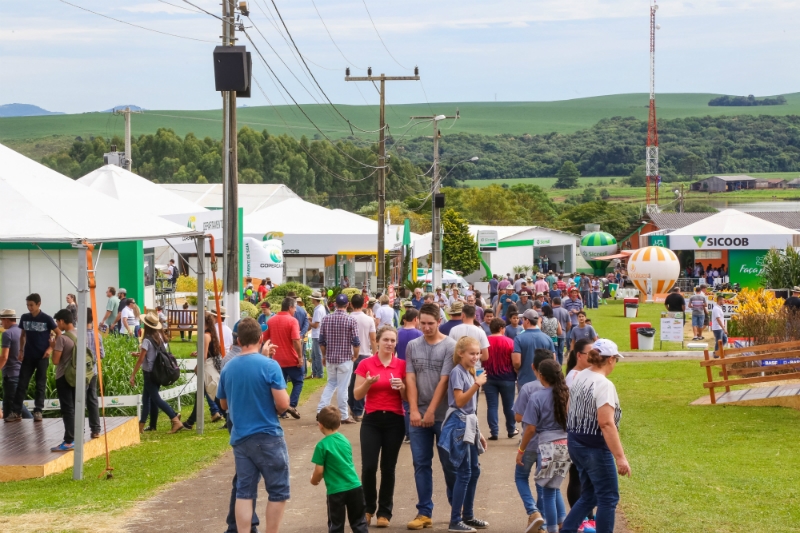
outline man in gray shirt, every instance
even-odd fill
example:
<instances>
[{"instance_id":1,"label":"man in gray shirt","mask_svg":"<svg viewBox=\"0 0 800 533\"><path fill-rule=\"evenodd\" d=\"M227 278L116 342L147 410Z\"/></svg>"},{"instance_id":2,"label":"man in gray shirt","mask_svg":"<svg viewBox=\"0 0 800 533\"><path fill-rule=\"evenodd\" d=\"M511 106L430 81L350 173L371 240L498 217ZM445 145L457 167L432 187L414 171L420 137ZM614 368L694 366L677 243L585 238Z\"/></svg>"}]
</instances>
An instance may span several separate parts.
<instances>
[{"instance_id":1,"label":"man in gray shirt","mask_svg":"<svg viewBox=\"0 0 800 533\"><path fill-rule=\"evenodd\" d=\"M556 353L559 364L563 364L563 357L565 345L565 342L571 323L570 315L568 311L561 306L561 297L556 297L551 300L553 315L558 321L561 326L562 333L558 336L557 340Z\"/></svg>"},{"instance_id":2,"label":"man in gray shirt","mask_svg":"<svg viewBox=\"0 0 800 533\"><path fill-rule=\"evenodd\" d=\"M528 290L522 290L519 295L521 299L515 304L517 308L518 314L522 315L526 311L533 308L533 302L530 298L531 294Z\"/></svg>"},{"instance_id":3,"label":"man in gray shirt","mask_svg":"<svg viewBox=\"0 0 800 533\"><path fill-rule=\"evenodd\" d=\"M695 288L695 292L688 300L689 307L692 311L692 325L694 336L692 340L703 340L703 332L708 303L706 296L702 292L702 287L698 285Z\"/></svg>"},{"instance_id":4,"label":"man in gray shirt","mask_svg":"<svg viewBox=\"0 0 800 533\"><path fill-rule=\"evenodd\" d=\"M407 525L409 529L421 529L432 526L431 520L433 508L432 496L433 492L432 465L434 447L436 447L444 473L448 497L450 501L455 480L455 471L447 453L434 444L439 438L447 409L447 402L444 398L448 388L449 375L453 367L453 358L456 342L439 331L440 318L438 305L427 303L420 308L419 322L423 336L409 342L406 349L406 384L408 396L410 425L409 434L418 499L416 518Z\"/></svg>"}]
</instances>

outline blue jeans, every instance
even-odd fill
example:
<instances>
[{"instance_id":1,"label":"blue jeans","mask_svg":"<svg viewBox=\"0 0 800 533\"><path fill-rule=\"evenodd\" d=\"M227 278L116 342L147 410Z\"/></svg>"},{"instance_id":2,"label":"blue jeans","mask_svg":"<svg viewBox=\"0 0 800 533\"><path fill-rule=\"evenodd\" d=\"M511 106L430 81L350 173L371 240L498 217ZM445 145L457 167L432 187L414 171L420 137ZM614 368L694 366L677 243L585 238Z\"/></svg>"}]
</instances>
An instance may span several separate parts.
<instances>
[{"instance_id":1,"label":"blue jeans","mask_svg":"<svg viewBox=\"0 0 800 533\"><path fill-rule=\"evenodd\" d=\"M151 377L151 373L143 371L143 383L142 400L140 419L140 423L145 423L150 413L151 407L154 409L161 409L172 420L177 416L175 412L167 402L161 398L159 392L161 386L152 382Z\"/></svg>"},{"instance_id":2,"label":"blue jeans","mask_svg":"<svg viewBox=\"0 0 800 533\"><path fill-rule=\"evenodd\" d=\"M348 393L347 402L351 412L352 412L353 416L363 416L365 409L365 397L358 401L354 397L354 389L356 377L355 372L360 362L368 358L370 356L359 356L354 363L353 366L348 388Z\"/></svg>"},{"instance_id":3,"label":"blue jeans","mask_svg":"<svg viewBox=\"0 0 800 533\"><path fill-rule=\"evenodd\" d=\"M727 344L728 340L727 336L723 329L713 330L712 331L715 340L714 347L714 353L716 357L718 350L720 340L725 344Z\"/></svg>"},{"instance_id":4,"label":"blue jeans","mask_svg":"<svg viewBox=\"0 0 800 533\"><path fill-rule=\"evenodd\" d=\"M238 530L235 517L236 490L238 482L238 477L235 472L232 482L232 487L229 505L229 511L226 520L227 528L224 533L238 533ZM258 533L257 528L260 522L256 513L256 507L257 501L255 497L253 500L253 513L251 521L251 526L250 533ZM226 421L226 427L229 433L232 431L233 423L229 417Z\"/></svg>"},{"instance_id":5,"label":"blue jeans","mask_svg":"<svg viewBox=\"0 0 800 533\"><path fill-rule=\"evenodd\" d=\"M3 389L3 395L2 408L4 417L13 412L11 407L17 388L19 379L16 377L3 377L2 381ZM23 402L21 407L21 411L20 413L23 419L32 419L33 417Z\"/></svg>"},{"instance_id":6,"label":"blue jeans","mask_svg":"<svg viewBox=\"0 0 800 533\"><path fill-rule=\"evenodd\" d=\"M542 509L549 533L557 533L559 529L558 525L564 522L566 514L565 507L560 489L543 487L542 490Z\"/></svg>"},{"instance_id":7,"label":"blue jeans","mask_svg":"<svg viewBox=\"0 0 800 533\"><path fill-rule=\"evenodd\" d=\"M566 342L566 338L558 337L556 345L556 351L557 359L560 365L563 364L563 359Z\"/></svg>"},{"instance_id":8,"label":"blue jeans","mask_svg":"<svg viewBox=\"0 0 800 533\"><path fill-rule=\"evenodd\" d=\"M320 347L318 339L312 339L311 361L312 365L311 372L311 376L315 378L322 378L324 374L324 369L322 363L322 356Z\"/></svg>"},{"instance_id":9,"label":"blue jeans","mask_svg":"<svg viewBox=\"0 0 800 533\"><path fill-rule=\"evenodd\" d=\"M585 291L581 290L580 292L581 298L586 308L591 308L591 304L590 297L591 291Z\"/></svg>"},{"instance_id":10,"label":"blue jeans","mask_svg":"<svg viewBox=\"0 0 800 533\"><path fill-rule=\"evenodd\" d=\"M705 315L694 315L693 313L692 318L692 327L704 328Z\"/></svg>"},{"instance_id":11,"label":"blue jeans","mask_svg":"<svg viewBox=\"0 0 800 533\"><path fill-rule=\"evenodd\" d=\"M339 364L327 363L327 382L317 408L317 413L323 408L329 405L335 391L337 395L337 401L340 412L341 419L344 420L349 417L348 406L348 388L352 372L353 361L349 361Z\"/></svg>"},{"instance_id":12,"label":"blue jeans","mask_svg":"<svg viewBox=\"0 0 800 533\"><path fill-rule=\"evenodd\" d=\"M616 507L619 500L618 480L615 462L612 454L608 449L590 448L582 445L569 438L568 443L569 454L578 471L581 483L581 496L571 509L563 524L562 533L576 533L585 518L596 505L596 533L612 533L614 529Z\"/></svg>"},{"instance_id":13,"label":"blue jeans","mask_svg":"<svg viewBox=\"0 0 800 533\"><path fill-rule=\"evenodd\" d=\"M290 498L289 460L287 447L283 437L259 433L251 435L233 447L237 479L236 496L237 500L256 500L258 483L263 476L269 502L283 502Z\"/></svg>"},{"instance_id":14,"label":"blue jeans","mask_svg":"<svg viewBox=\"0 0 800 533\"><path fill-rule=\"evenodd\" d=\"M535 451L526 451L523 455L523 460L524 466L515 465L515 483L519 494L522 500L527 516L539 511L531 491L529 479L532 468L537 463L538 453ZM542 488L536 485L537 494L540 504L542 504Z\"/></svg>"},{"instance_id":15,"label":"blue jeans","mask_svg":"<svg viewBox=\"0 0 800 533\"><path fill-rule=\"evenodd\" d=\"M507 432L510 436L516 429L513 407L515 392L515 382L499 380L489 379L482 388L486 398L487 406L487 419L490 429L491 436L497 436L499 432L498 407L498 395L502 403L505 419Z\"/></svg>"},{"instance_id":16,"label":"blue jeans","mask_svg":"<svg viewBox=\"0 0 800 533\"><path fill-rule=\"evenodd\" d=\"M305 377L305 367L292 366L294 367L283 367L281 368L285 382L292 382L292 391L290 395L290 406L295 408L298 404L300 395L302 391Z\"/></svg>"},{"instance_id":17,"label":"blue jeans","mask_svg":"<svg viewBox=\"0 0 800 533\"><path fill-rule=\"evenodd\" d=\"M480 474L480 467L479 463L478 450L476 444L464 444L468 447L466 453L462 461L455 474L455 482L453 488L451 507L451 514L450 523L454 524L464 520L468 520L474 518L474 501L477 484Z\"/></svg>"},{"instance_id":18,"label":"blue jeans","mask_svg":"<svg viewBox=\"0 0 800 533\"><path fill-rule=\"evenodd\" d=\"M446 486L446 491L448 502L452 501L453 488L455 481L455 470L446 451L436 446L434 440L438 443L441 432L442 422L435 422L432 427L421 427L409 426L409 432L410 444L413 462L415 483L418 496L418 502L416 506L419 514L428 517L432 517L433 507L432 497L433 491L433 483L432 463L435 446L443 470Z\"/></svg>"}]
</instances>

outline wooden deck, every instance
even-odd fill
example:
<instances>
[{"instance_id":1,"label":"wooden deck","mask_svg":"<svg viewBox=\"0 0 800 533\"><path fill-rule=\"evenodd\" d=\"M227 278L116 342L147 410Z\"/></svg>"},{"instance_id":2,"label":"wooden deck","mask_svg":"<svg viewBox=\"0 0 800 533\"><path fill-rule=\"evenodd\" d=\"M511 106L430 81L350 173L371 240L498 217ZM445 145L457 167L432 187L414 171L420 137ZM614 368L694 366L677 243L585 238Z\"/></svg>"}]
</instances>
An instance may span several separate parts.
<instances>
[{"instance_id":1,"label":"wooden deck","mask_svg":"<svg viewBox=\"0 0 800 533\"><path fill-rule=\"evenodd\" d=\"M45 418L42 422L36 423L32 420L24 420L12 423L0 422L0 448L3 452L0 456L0 482L13 481L42 477L71 468L74 462L74 452L51 452L50 448L62 443L64 428L62 418ZM126 446L139 443L138 420L134 417L106 417L109 450L113 450ZM84 459L86 460L105 454L104 436L91 440L89 427L87 419L85 429Z\"/></svg>"},{"instance_id":2,"label":"wooden deck","mask_svg":"<svg viewBox=\"0 0 800 533\"><path fill-rule=\"evenodd\" d=\"M716 397L716 404L751 406L777 406L788 407L800 410L800 383L783 384L785 385L756 387L722 393ZM704 396L693 402L692 405L711 405L711 401L708 395Z\"/></svg>"}]
</instances>

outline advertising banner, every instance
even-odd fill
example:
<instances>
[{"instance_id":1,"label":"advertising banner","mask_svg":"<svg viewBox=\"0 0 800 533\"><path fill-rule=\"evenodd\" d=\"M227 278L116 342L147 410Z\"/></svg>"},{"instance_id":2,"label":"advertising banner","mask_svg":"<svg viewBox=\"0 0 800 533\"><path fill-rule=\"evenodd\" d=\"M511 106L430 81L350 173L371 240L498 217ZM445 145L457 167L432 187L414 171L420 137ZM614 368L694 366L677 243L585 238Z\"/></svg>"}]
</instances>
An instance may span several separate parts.
<instances>
[{"instance_id":1,"label":"advertising banner","mask_svg":"<svg viewBox=\"0 0 800 533\"><path fill-rule=\"evenodd\" d=\"M479 230L477 236L479 251L483 252L488 251L497 251L499 244L498 232L495 230Z\"/></svg>"},{"instance_id":2,"label":"advertising banner","mask_svg":"<svg viewBox=\"0 0 800 533\"><path fill-rule=\"evenodd\" d=\"M728 251L729 265L729 275L731 283L739 283L742 288L749 288L756 289L762 286L763 261L768 252L765 250L738 250L732 249Z\"/></svg>"},{"instance_id":3,"label":"advertising banner","mask_svg":"<svg viewBox=\"0 0 800 533\"><path fill-rule=\"evenodd\" d=\"M711 234L701 235L676 235L669 235L669 248L675 250L767 250L773 247L781 249L792 244L792 235L783 234L767 235L715 235Z\"/></svg>"},{"instance_id":4,"label":"advertising banner","mask_svg":"<svg viewBox=\"0 0 800 533\"><path fill-rule=\"evenodd\" d=\"M684 324L682 312L661 312L661 328L660 340L662 341L683 342Z\"/></svg>"},{"instance_id":5,"label":"advertising banner","mask_svg":"<svg viewBox=\"0 0 800 533\"><path fill-rule=\"evenodd\" d=\"M276 238L266 239L271 236L265 235L265 240L259 241L250 237L244 237L244 256L245 260L244 271L244 276L261 279L269 277L274 284L279 284L283 283L283 244L281 240Z\"/></svg>"},{"instance_id":6,"label":"advertising banner","mask_svg":"<svg viewBox=\"0 0 800 533\"><path fill-rule=\"evenodd\" d=\"M649 235L649 246L657 246L665 248L670 248L670 240L668 235Z\"/></svg>"}]
</instances>

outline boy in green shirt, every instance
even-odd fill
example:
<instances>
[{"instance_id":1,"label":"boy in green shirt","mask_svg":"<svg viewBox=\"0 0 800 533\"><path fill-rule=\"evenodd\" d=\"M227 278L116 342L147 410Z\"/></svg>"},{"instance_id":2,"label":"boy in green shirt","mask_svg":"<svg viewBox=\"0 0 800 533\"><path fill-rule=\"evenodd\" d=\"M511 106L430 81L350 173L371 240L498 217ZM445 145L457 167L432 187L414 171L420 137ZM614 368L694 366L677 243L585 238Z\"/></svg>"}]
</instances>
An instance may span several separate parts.
<instances>
[{"instance_id":1,"label":"boy in green shirt","mask_svg":"<svg viewBox=\"0 0 800 533\"><path fill-rule=\"evenodd\" d=\"M352 533L368 533L368 527L365 515L365 503L363 489L353 464L351 443L338 431L341 421L339 410L334 406L327 406L320 411L317 418L320 431L326 436L316 446L311 461L316 465L311 478L312 485L318 485L324 478L327 491L328 519L328 533L344 533L345 520L347 516Z\"/></svg>"}]
</instances>

